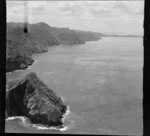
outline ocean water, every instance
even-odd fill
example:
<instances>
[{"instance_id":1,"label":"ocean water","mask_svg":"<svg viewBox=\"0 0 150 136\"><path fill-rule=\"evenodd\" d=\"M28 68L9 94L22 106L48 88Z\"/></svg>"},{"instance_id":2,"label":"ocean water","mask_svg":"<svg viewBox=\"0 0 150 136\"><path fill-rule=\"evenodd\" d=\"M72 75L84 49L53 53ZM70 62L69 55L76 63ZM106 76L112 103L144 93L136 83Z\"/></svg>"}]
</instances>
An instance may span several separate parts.
<instances>
[{"instance_id":1,"label":"ocean water","mask_svg":"<svg viewBox=\"0 0 150 136\"><path fill-rule=\"evenodd\" d=\"M7 80L18 79L23 78L28 72L36 72L39 78L61 97L62 95L64 103L69 107L68 112L64 119L64 128L58 129L54 128L46 129L42 129L45 127L38 127L27 123L19 118L14 118L6 121L5 130L6 132L37 133L56 133L79 134L108 134L131 135L142 135L143 129L143 110L142 108L143 92L142 88L143 84L143 38L118 37L105 37L100 40L87 42L86 44L76 45L63 45L50 47L48 52L40 54L32 55L36 62L26 70L21 70L10 73L7 74Z\"/></svg>"}]
</instances>

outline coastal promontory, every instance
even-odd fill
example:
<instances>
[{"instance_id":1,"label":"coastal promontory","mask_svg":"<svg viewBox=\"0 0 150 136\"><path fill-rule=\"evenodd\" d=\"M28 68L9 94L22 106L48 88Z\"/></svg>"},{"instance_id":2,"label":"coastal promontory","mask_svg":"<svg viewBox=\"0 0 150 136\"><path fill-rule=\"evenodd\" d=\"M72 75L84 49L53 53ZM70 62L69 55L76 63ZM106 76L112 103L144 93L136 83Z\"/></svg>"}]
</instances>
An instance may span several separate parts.
<instances>
[{"instance_id":1,"label":"coastal promontory","mask_svg":"<svg viewBox=\"0 0 150 136\"><path fill-rule=\"evenodd\" d=\"M33 63L32 54L35 53L39 53L46 52L48 51L48 47L56 45L68 45L83 44L87 41L97 40L100 39L101 34L87 31L80 31L74 30L67 28L62 28L52 27L47 24L43 22L38 23L34 24L24 23L20 23L8 22L7 25L6 46L6 72L10 72L21 69L25 69L26 68Z\"/></svg>"},{"instance_id":2,"label":"coastal promontory","mask_svg":"<svg viewBox=\"0 0 150 136\"><path fill-rule=\"evenodd\" d=\"M6 111L7 117L19 116L23 116L27 117L30 121L31 123L36 124L40 124L48 126L58 126L62 125L62 122L63 114L65 114L67 108L66 107L63 103L61 97L57 96L55 92L47 87L37 76L34 72L32 72L28 74L22 79L17 81L11 81L7 83L6 98Z\"/></svg>"}]
</instances>

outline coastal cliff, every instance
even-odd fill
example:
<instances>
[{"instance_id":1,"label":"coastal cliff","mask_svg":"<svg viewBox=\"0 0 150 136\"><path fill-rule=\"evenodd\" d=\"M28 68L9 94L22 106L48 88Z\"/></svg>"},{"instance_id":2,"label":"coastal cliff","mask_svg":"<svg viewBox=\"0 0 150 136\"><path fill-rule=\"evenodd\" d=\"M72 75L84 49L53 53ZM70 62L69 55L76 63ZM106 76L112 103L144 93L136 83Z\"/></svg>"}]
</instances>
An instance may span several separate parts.
<instances>
[{"instance_id":1,"label":"coastal cliff","mask_svg":"<svg viewBox=\"0 0 150 136\"><path fill-rule=\"evenodd\" d=\"M30 121L32 123L36 124L40 124L48 126L57 126L62 125L62 121L61 120L63 116L63 115L66 111L66 107L63 103L61 97L59 97L40 80L35 73L31 72L26 77L21 80L17 81L14 81L7 83L6 98L6 111L7 117L19 116L23 116L27 117Z\"/></svg>"},{"instance_id":2,"label":"coastal cliff","mask_svg":"<svg viewBox=\"0 0 150 136\"><path fill-rule=\"evenodd\" d=\"M6 38L7 38L6 44L7 42L6 59L6 72L9 72L20 69L24 69L26 68L33 63L32 54L34 53L38 53L47 52L48 50L47 48L54 45L59 45L61 44L66 45L83 44L87 41L97 40L100 39L101 34L87 31L82 31L72 30L68 28L60 28L52 27L42 22L34 24L24 23L15 23L9 22L11 23L7 23L7 34Z\"/></svg>"}]
</instances>

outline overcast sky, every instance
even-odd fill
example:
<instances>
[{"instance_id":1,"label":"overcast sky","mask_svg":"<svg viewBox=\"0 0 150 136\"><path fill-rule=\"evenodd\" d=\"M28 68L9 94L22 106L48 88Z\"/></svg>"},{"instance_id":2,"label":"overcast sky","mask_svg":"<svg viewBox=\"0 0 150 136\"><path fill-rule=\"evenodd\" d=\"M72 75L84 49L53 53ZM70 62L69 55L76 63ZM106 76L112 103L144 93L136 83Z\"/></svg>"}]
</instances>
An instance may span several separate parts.
<instances>
[{"instance_id":1,"label":"overcast sky","mask_svg":"<svg viewBox=\"0 0 150 136\"><path fill-rule=\"evenodd\" d=\"M143 35L143 29L144 7L144 2L145 1L142 0L138 1L27 1L29 2L21 1L7 1L7 22L21 22L25 21L25 16L27 15L28 22L33 23L40 22L44 22L50 25L50 26L61 27L68 27L73 29L86 30L87 30L106 33L107 32L115 33L130 34L138 34Z\"/></svg>"}]
</instances>

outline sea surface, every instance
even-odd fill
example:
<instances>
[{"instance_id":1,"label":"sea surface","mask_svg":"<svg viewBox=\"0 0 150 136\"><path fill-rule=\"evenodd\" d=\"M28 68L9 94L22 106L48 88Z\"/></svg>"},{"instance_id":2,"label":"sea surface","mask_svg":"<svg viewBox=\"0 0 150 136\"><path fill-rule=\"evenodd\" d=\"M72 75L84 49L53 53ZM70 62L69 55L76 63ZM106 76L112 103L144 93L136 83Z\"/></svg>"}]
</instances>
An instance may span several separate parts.
<instances>
[{"instance_id":1,"label":"sea surface","mask_svg":"<svg viewBox=\"0 0 150 136\"><path fill-rule=\"evenodd\" d=\"M65 128L60 130L58 129L41 129L45 127L37 127L25 123L19 118L10 119L6 121L5 130L6 132L25 133L40 133L85 134L108 134L131 135L143 135L143 107L142 109L143 91L142 87L143 85L143 38L127 37L104 37L100 40L87 42L86 44L74 45L63 45L50 47L48 52L34 55L35 63L26 70L21 70L10 73L7 74L7 80L22 79L28 72L35 72L42 81L58 95L63 97L64 104L69 106L68 112L64 119Z\"/></svg>"}]
</instances>

